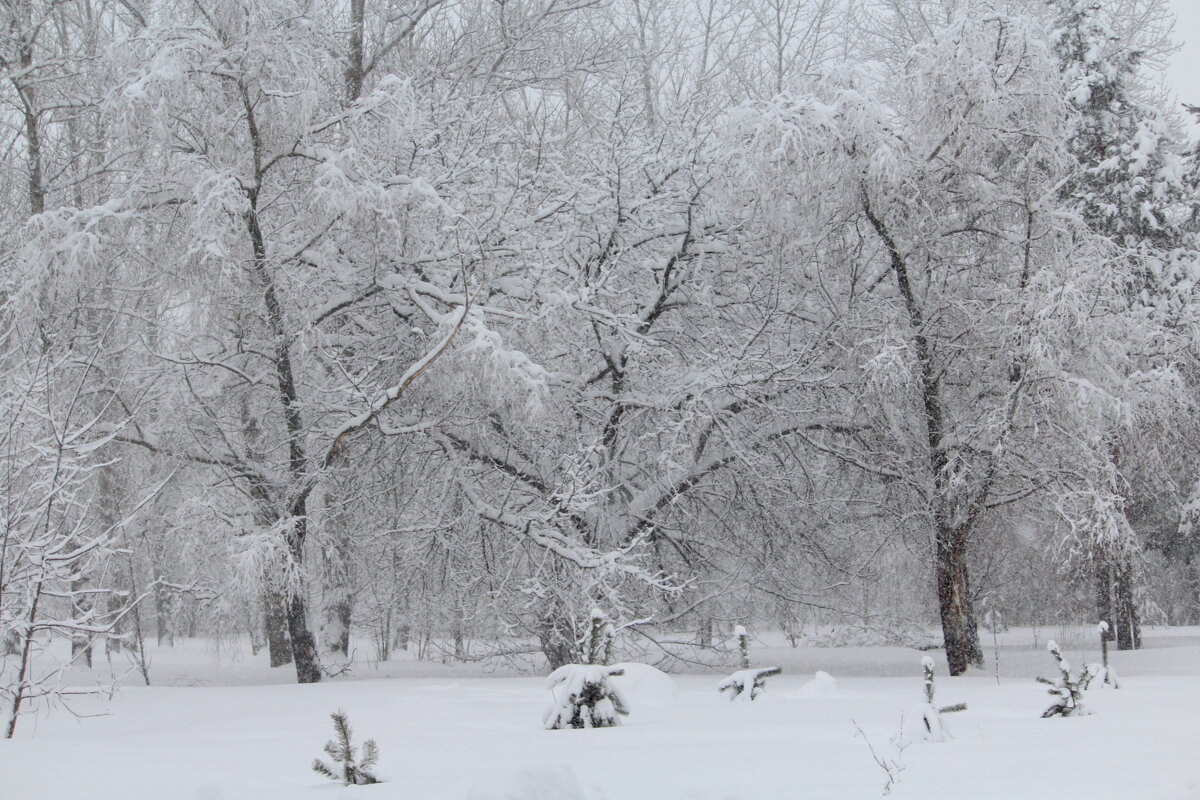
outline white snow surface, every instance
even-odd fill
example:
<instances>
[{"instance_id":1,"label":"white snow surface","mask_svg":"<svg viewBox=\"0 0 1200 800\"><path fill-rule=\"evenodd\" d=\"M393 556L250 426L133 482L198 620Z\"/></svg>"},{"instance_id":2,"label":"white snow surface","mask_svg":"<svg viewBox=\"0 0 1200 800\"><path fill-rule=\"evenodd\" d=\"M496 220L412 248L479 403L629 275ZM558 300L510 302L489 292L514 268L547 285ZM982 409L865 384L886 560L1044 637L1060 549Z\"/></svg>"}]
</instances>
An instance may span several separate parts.
<instances>
[{"instance_id":1,"label":"white snow surface","mask_svg":"<svg viewBox=\"0 0 1200 800\"><path fill-rule=\"evenodd\" d=\"M623 670L623 674L609 678L610 685L616 686L623 696L631 705L632 709L641 709L652 706L669 705L679 702L679 691L670 675L650 665L633 662L624 662L613 665Z\"/></svg>"},{"instance_id":2,"label":"white snow surface","mask_svg":"<svg viewBox=\"0 0 1200 800\"><path fill-rule=\"evenodd\" d=\"M803 685L795 695L810 698L817 697L832 698L841 696L838 686L838 681L829 673L819 669L812 679Z\"/></svg>"},{"instance_id":3,"label":"white snow surface","mask_svg":"<svg viewBox=\"0 0 1200 800\"><path fill-rule=\"evenodd\" d=\"M397 660L378 665L359 663L351 677L308 686L291 685L290 667L269 670L260 658L225 650L220 661L197 641L152 651L151 675L164 685L123 687L111 700L75 698L75 713L108 715L79 719L61 708L22 718L15 741L0 740L0 797L4 800L331 800L830 800L880 798L886 777L853 726L857 722L878 754L905 764L891 796L924 800L1062 800L1200 800L1200 629L1148 629L1143 652L1109 654L1123 678L1121 690L1088 691L1091 717L1040 719L1049 698L1032 676L1055 674L1054 661L1026 630L1001 634L999 683L989 651L987 669L950 679L942 653L936 653L939 698L968 703L970 710L952 715L955 737L942 743L920 742L899 752L894 743L901 717L923 698L919 653L900 647L814 648L763 647L755 659L784 667L784 674L771 678L771 703L730 703L712 689L716 671L671 676L677 702L642 703L633 689L632 712L617 729L545 731L540 722L546 699L545 677L488 674L489 667ZM309 770L332 731L328 714L339 708L347 711L357 744L374 737L381 750L380 785L342 788ZM813 696L801 692L816 664L827 664L839 675L837 695ZM1093 625L1075 640L1058 637L1077 664L1099 660ZM623 665L648 685L653 673Z\"/></svg>"}]
</instances>

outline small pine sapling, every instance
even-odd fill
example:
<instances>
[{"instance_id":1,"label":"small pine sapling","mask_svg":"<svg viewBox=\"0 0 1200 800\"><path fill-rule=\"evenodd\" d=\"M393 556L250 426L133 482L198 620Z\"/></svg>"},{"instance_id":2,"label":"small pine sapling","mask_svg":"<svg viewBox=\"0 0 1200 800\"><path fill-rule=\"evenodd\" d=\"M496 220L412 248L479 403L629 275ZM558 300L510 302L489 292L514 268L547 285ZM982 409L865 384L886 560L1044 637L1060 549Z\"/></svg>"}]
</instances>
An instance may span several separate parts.
<instances>
[{"instance_id":1,"label":"small pine sapling","mask_svg":"<svg viewBox=\"0 0 1200 800\"><path fill-rule=\"evenodd\" d=\"M1100 686L1110 686L1115 689L1119 688L1118 678L1115 670L1110 666L1108 654L1109 626L1107 622L1102 620L1098 624L1097 628L1101 639L1102 665L1094 670L1091 679L1102 678Z\"/></svg>"},{"instance_id":2,"label":"small pine sapling","mask_svg":"<svg viewBox=\"0 0 1200 800\"><path fill-rule=\"evenodd\" d=\"M921 661L924 673L925 702L921 710L921 715L925 731L924 736L928 741L943 742L948 734L940 715L946 713L965 711L968 706L964 703L958 703L938 708L935 704L934 674L935 662L930 656L924 656Z\"/></svg>"},{"instance_id":3,"label":"small pine sapling","mask_svg":"<svg viewBox=\"0 0 1200 800\"><path fill-rule=\"evenodd\" d=\"M749 654L749 637L745 628L739 624L734 632L738 640L741 668L718 684L718 690L723 693L728 693L731 701L740 697L751 700L757 699L765 688L766 679L781 672L780 667L751 668Z\"/></svg>"},{"instance_id":4,"label":"small pine sapling","mask_svg":"<svg viewBox=\"0 0 1200 800\"><path fill-rule=\"evenodd\" d=\"M1057 700L1043 712L1042 717L1047 718L1055 716L1069 717L1087 714L1082 702L1082 692L1087 688L1091 675L1086 665L1075 678L1070 675L1070 665L1063 657L1057 643L1052 640L1047 643L1047 648L1057 661L1060 674L1059 681L1053 681L1038 676L1037 681L1051 686L1048 693Z\"/></svg>"},{"instance_id":5,"label":"small pine sapling","mask_svg":"<svg viewBox=\"0 0 1200 800\"><path fill-rule=\"evenodd\" d=\"M543 718L544 727L549 730L572 728L593 728L614 727L620 723L619 717L629 715L628 703L617 687L609 683L609 678L625 674L623 669L604 665L586 664L566 664L549 675L547 686L551 693L553 701Z\"/></svg>"},{"instance_id":6,"label":"small pine sapling","mask_svg":"<svg viewBox=\"0 0 1200 800\"><path fill-rule=\"evenodd\" d=\"M339 781L345 785L363 785L380 783L370 770L378 760L379 754L375 740L367 740L363 746L362 759L356 759L356 748L351 741L352 733L345 712L340 710L331 714L337 738L326 743L324 750L336 762L332 767L315 758L311 769L333 781Z\"/></svg>"}]
</instances>

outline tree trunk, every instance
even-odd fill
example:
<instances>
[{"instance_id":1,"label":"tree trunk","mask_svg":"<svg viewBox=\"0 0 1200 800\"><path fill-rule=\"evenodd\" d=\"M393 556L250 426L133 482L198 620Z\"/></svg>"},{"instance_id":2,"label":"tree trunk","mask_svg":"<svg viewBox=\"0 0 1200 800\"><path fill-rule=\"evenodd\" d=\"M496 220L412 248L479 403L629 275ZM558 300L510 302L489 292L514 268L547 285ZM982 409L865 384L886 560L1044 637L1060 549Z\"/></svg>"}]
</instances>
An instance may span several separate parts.
<instances>
[{"instance_id":1,"label":"tree trunk","mask_svg":"<svg viewBox=\"0 0 1200 800\"><path fill-rule=\"evenodd\" d=\"M322 677L315 637L309 628L307 610L302 586L292 586L287 601L287 620L298 683L318 683ZM288 547L297 572L303 575L303 549L307 531L306 504L302 498L293 508L294 525L287 536Z\"/></svg>"},{"instance_id":2,"label":"tree trunk","mask_svg":"<svg viewBox=\"0 0 1200 800\"><path fill-rule=\"evenodd\" d=\"M365 76L364 69L364 34L365 0L350 0L350 26L346 68L345 69L346 97L349 102L355 101L360 97Z\"/></svg>"},{"instance_id":3,"label":"tree trunk","mask_svg":"<svg viewBox=\"0 0 1200 800\"><path fill-rule=\"evenodd\" d=\"M935 561L939 607L947 659L950 675L962 675L970 665L983 666L983 656L969 592L967 560L967 531L962 528L948 530L942 527L937 534Z\"/></svg>"},{"instance_id":4,"label":"tree trunk","mask_svg":"<svg viewBox=\"0 0 1200 800\"><path fill-rule=\"evenodd\" d=\"M547 660L551 670L578 660L578 650L574 631L569 618L564 613L554 613L559 609L553 609L542 616L537 631L537 635L541 649Z\"/></svg>"},{"instance_id":5,"label":"tree trunk","mask_svg":"<svg viewBox=\"0 0 1200 800\"><path fill-rule=\"evenodd\" d=\"M1114 613L1112 593L1113 589L1112 565L1104 553L1099 553L1096 558L1096 602L1098 621L1108 622L1108 629L1102 633L1102 641L1113 641L1116 635L1117 619Z\"/></svg>"},{"instance_id":6,"label":"tree trunk","mask_svg":"<svg viewBox=\"0 0 1200 800\"><path fill-rule=\"evenodd\" d=\"M305 602L300 592L295 592L289 598L287 605L287 619L292 648L293 659L296 665L297 679L300 684L320 682L321 672L315 639L307 627L307 612Z\"/></svg>"},{"instance_id":7,"label":"tree trunk","mask_svg":"<svg viewBox=\"0 0 1200 800\"><path fill-rule=\"evenodd\" d=\"M321 644L325 652L341 659L349 659L349 645L353 608L353 595L351 584L351 539L347 514L337 499L345 493L338 491L325 491L324 496L321 537L322 573L323 578ZM341 465L345 460L344 451L338 451L333 460Z\"/></svg>"},{"instance_id":8,"label":"tree trunk","mask_svg":"<svg viewBox=\"0 0 1200 800\"><path fill-rule=\"evenodd\" d=\"M292 662L293 656L288 632L287 615L282 598L278 592L268 586L264 591L263 601L264 609L264 627L267 643L270 667L278 667Z\"/></svg>"},{"instance_id":9,"label":"tree trunk","mask_svg":"<svg viewBox=\"0 0 1200 800\"><path fill-rule=\"evenodd\" d=\"M1113 571L1116 619L1116 637L1118 650L1132 650L1141 648L1141 637L1140 622L1134 594L1132 566L1127 557L1118 561Z\"/></svg>"}]
</instances>

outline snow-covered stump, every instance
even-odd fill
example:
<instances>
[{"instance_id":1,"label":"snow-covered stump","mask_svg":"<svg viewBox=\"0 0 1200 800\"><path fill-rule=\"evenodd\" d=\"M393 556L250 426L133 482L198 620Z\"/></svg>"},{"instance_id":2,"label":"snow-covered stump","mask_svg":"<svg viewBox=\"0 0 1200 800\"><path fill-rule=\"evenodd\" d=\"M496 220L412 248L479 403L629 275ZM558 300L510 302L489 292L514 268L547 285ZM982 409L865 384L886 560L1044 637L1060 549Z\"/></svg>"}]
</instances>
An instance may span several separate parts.
<instances>
[{"instance_id":1,"label":"snow-covered stump","mask_svg":"<svg viewBox=\"0 0 1200 800\"><path fill-rule=\"evenodd\" d=\"M731 701L741 698L750 700L754 700L764 691L767 678L781 673L781 667L769 667L767 668L754 668L738 670L718 684L718 690L723 693L728 693Z\"/></svg>"},{"instance_id":2,"label":"snow-covered stump","mask_svg":"<svg viewBox=\"0 0 1200 800\"><path fill-rule=\"evenodd\" d=\"M1060 675L1058 682L1038 676L1037 681L1051 686L1048 693L1057 700L1041 714L1043 718L1058 716L1067 717L1084 715L1088 713L1082 702L1082 693L1087 687L1092 674L1086 664L1074 679L1070 674L1070 665L1063 657L1060 649L1056 642L1052 640L1047 643L1047 649L1056 659Z\"/></svg>"},{"instance_id":3,"label":"snow-covered stump","mask_svg":"<svg viewBox=\"0 0 1200 800\"><path fill-rule=\"evenodd\" d=\"M553 696L552 704L545 714L543 721L545 728L549 730L572 728L595 728L612 727L620 724L620 717L629 715L629 705L620 690L609 682L609 678L625 674L622 668L593 664L567 664L555 670L548 678L547 687Z\"/></svg>"},{"instance_id":4,"label":"snow-covered stump","mask_svg":"<svg viewBox=\"0 0 1200 800\"><path fill-rule=\"evenodd\" d=\"M722 693L728 693L731 701L740 698L754 700L765 690L766 679L781 672L780 667L751 668L749 653L749 636L745 626L738 625L734 632L738 642L740 662L741 668L718 684L718 690Z\"/></svg>"},{"instance_id":5,"label":"snow-covered stump","mask_svg":"<svg viewBox=\"0 0 1200 800\"><path fill-rule=\"evenodd\" d=\"M925 702L920 708L920 717L923 730L918 731L919 735L927 741L936 742L943 742L950 734L941 717L945 713L952 713L966 710L968 706L964 703L957 703L939 708L935 703L935 694L934 675L935 661L929 656L924 656L921 661L924 675L924 684Z\"/></svg>"}]
</instances>

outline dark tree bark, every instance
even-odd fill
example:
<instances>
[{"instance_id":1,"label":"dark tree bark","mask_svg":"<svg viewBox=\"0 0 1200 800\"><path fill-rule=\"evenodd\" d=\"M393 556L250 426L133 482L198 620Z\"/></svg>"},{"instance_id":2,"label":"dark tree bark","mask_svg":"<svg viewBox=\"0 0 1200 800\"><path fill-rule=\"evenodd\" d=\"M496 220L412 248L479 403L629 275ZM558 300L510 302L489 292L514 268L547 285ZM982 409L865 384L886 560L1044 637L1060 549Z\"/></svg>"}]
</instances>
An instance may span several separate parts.
<instances>
[{"instance_id":1,"label":"dark tree bark","mask_svg":"<svg viewBox=\"0 0 1200 800\"><path fill-rule=\"evenodd\" d=\"M1109 627L1102 634L1102 641L1114 641L1116 634L1117 620L1114 614L1112 597L1113 587L1113 580L1111 564L1103 552L1099 552L1096 557L1096 599L1098 620L1107 622Z\"/></svg>"},{"instance_id":2,"label":"dark tree bark","mask_svg":"<svg viewBox=\"0 0 1200 800\"><path fill-rule=\"evenodd\" d=\"M264 592L263 602L264 610L264 629L267 643L270 667L278 667L292 662L293 657L287 621L287 614L281 593L268 588Z\"/></svg>"},{"instance_id":3,"label":"dark tree bark","mask_svg":"<svg viewBox=\"0 0 1200 800\"><path fill-rule=\"evenodd\" d=\"M968 531L961 528L949 530L943 528L938 531L935 551L935 562L939 608L950 675L960 675L971 665L981 666L983 659L969 588L966 541Z\"/></svg>"},{"instance_id":4,"label":"dark tree bark","mask_svg":"<svg viewBox=\"0 0 1200 800\"><path fill-rule=\"evenodd\" d=\"M1141 648L1141 635L1139 615L1134 595L1133 576L1133 568L1127 557L1118 561L1113 570L1116 620L1116 637L1118 650L1132 650Z\"/></svg>"},{"instance_id":5,"label":"dark tree bark","mask_svg":"<svg viewBox=\"0 0 1200 800\"><path fill-rule=\"evenodd\" d=\"M365 0L350 0L350 28L346 68L345 75L347 100L351 102L355 101L360 97L365 76L364 65L364 38Z\"/></svg>"},{"instance_id":6,"label":"dark tree bark","mask_svg":"<svg viewBox=\"0 0 1200 800\"><path fill-rule=\"evenodd\" d=\"M540 646L552 670L564 665L578 661L579 655L574 631L570 624L569 617L565 611L553 608L543 614L538 626L537 633Z\"/></svg>"}]
</instances>

